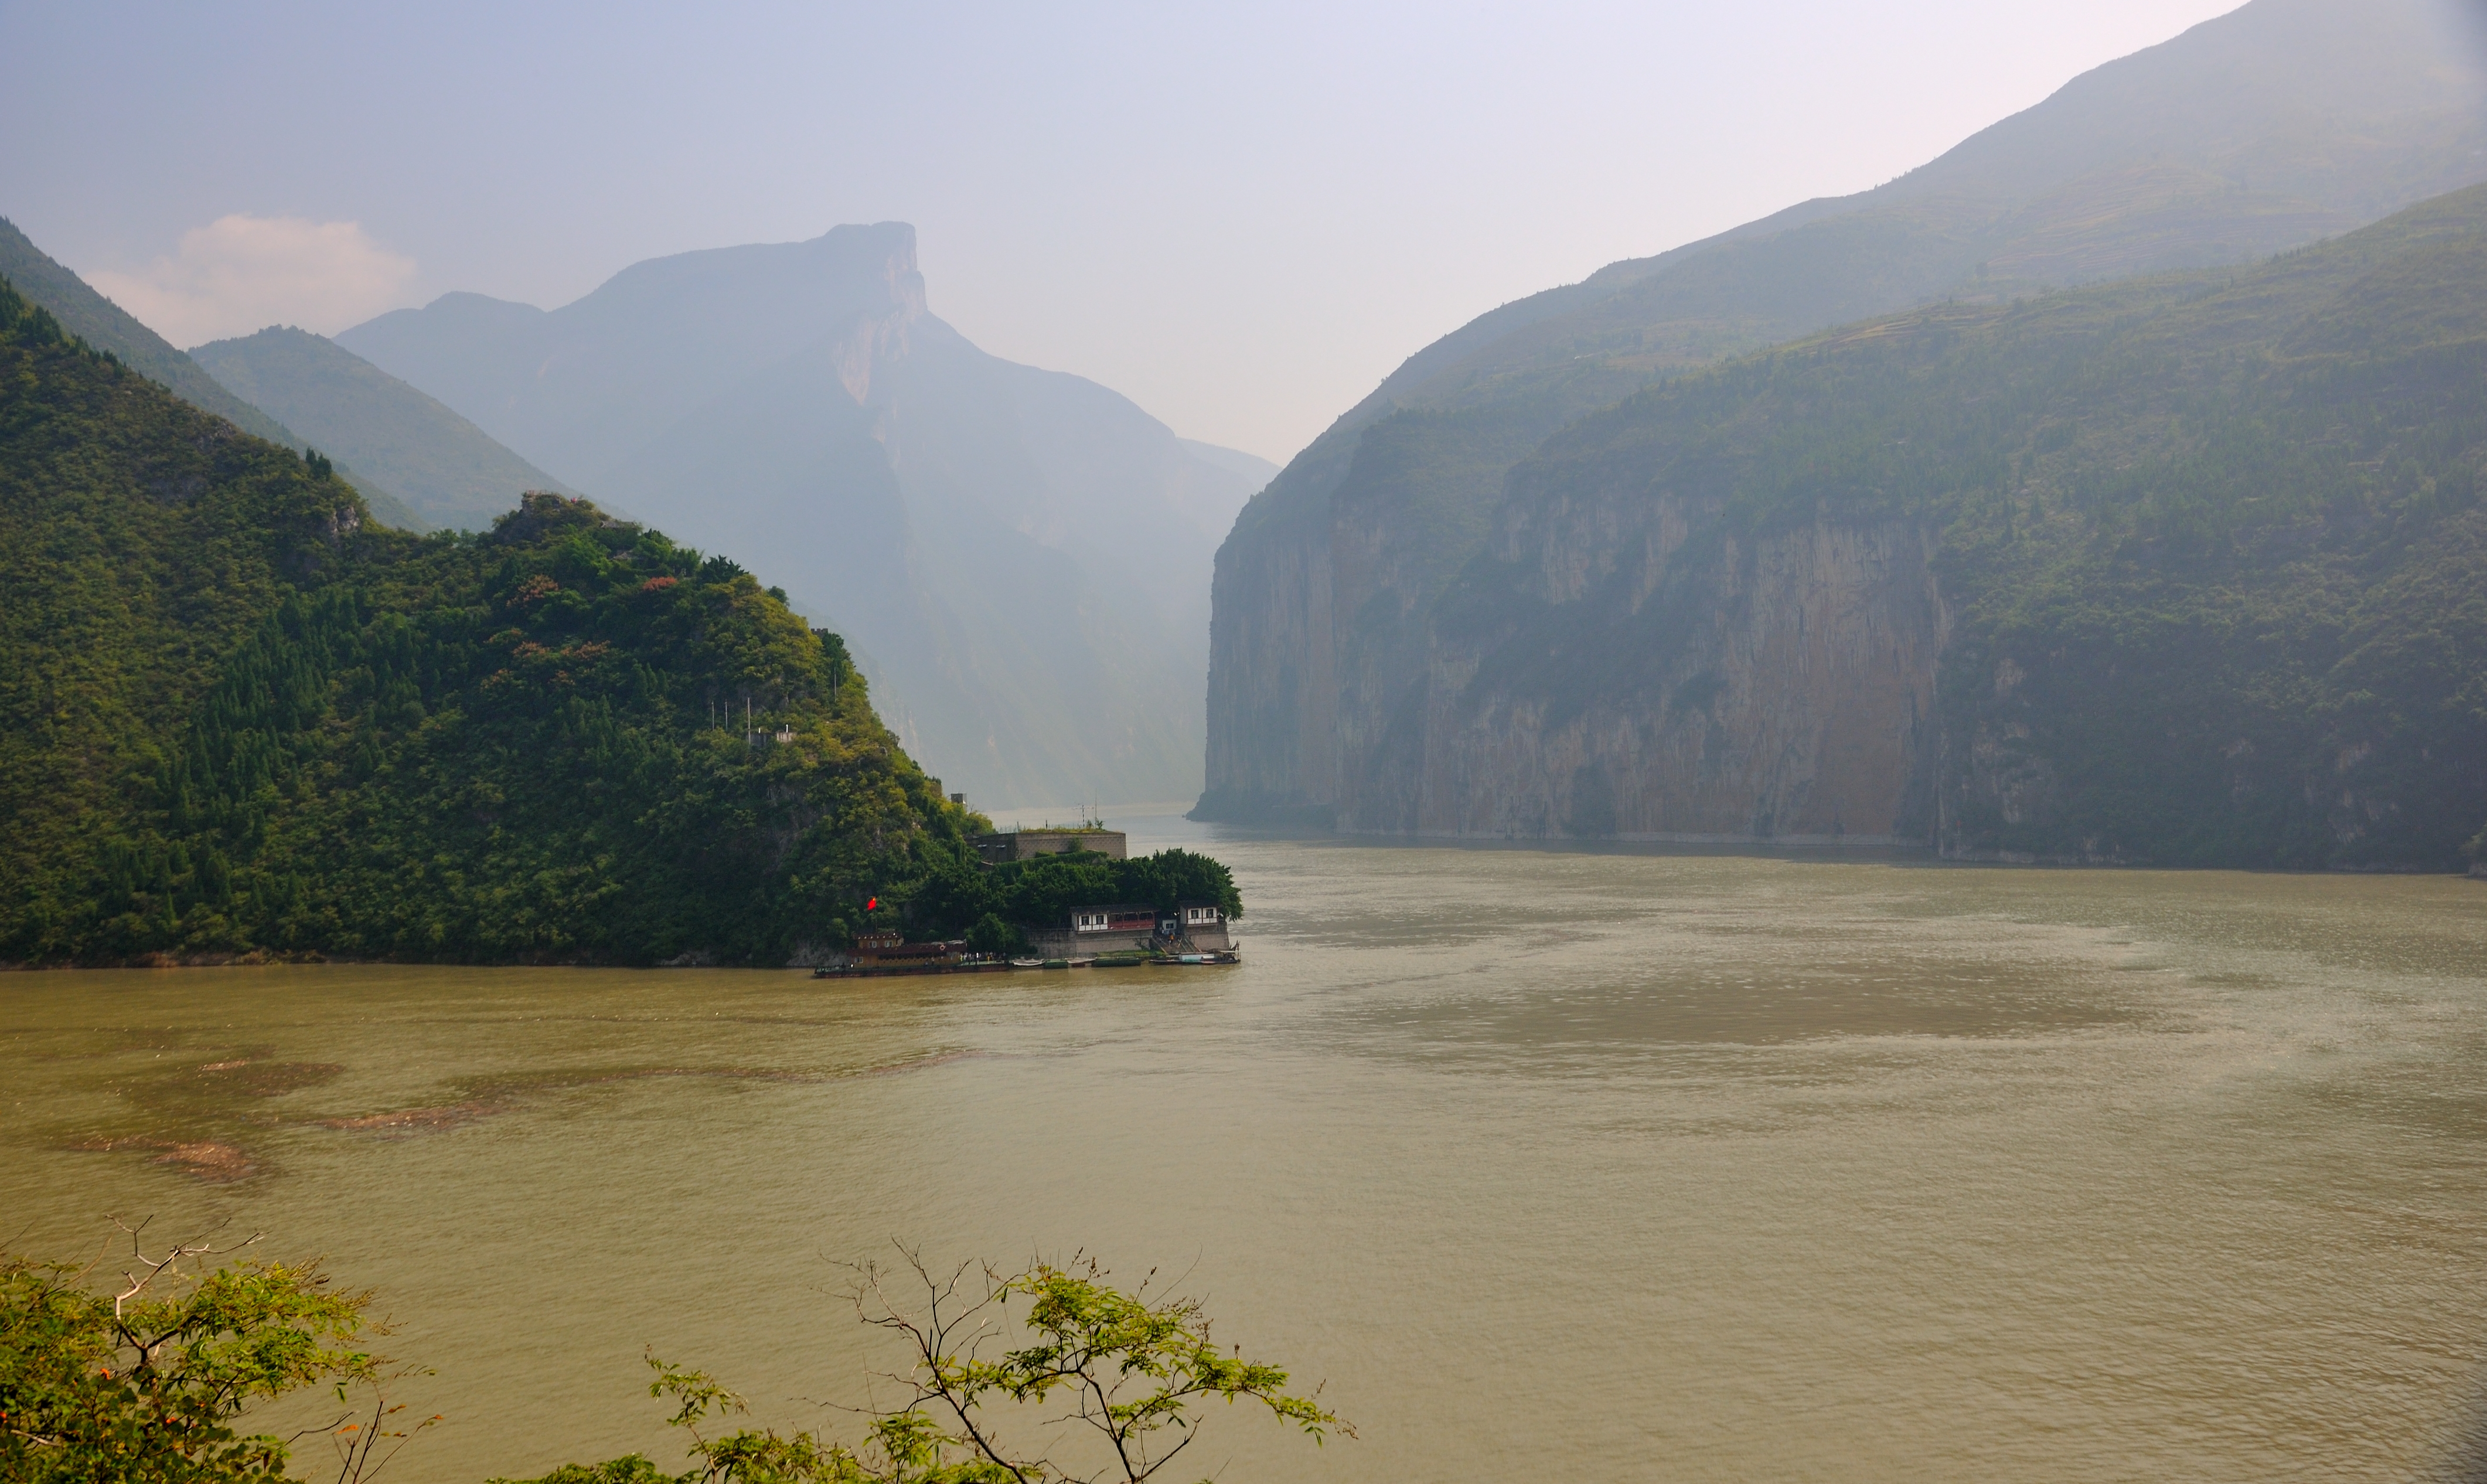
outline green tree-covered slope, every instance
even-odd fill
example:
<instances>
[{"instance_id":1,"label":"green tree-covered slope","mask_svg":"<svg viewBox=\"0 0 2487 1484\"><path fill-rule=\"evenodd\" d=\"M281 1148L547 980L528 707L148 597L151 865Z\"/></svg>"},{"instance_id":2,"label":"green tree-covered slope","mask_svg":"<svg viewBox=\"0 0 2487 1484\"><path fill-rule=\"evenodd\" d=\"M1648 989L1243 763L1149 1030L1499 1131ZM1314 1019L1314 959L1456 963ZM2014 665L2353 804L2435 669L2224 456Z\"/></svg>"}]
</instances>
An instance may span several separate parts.
<instances>
[{"instance_id":1,"label":"green tree-covered slope","mask_svg":"<svg viewBox=\"0 0 2487 1484\"><path fill-rule=\"evenodd\" d=\"M1868 322L1650 390L1571 427L1514 470L1496 523L1497 546L1470 564L1430 620L1437 657L1455 651L1475 665L1459 715L1534 705L1552 715L1691 715L1704 700L1656 693L1732 604L1739 570L1783 532L1902 529L1930 544L1946 626L1919 831L1954 854L2254 866L2453 869L2487 806L2487 187L2474 187L2249 269L2146 279L1998 306L1945 306ZM1546 575L1580 548L1600 551L1595 578L1558 593Z\"/></svg>"},{"instance_id":2,"label":"green tree-covered slope","mask_svg":"<svg viewBox=\"0 0 2487 1484\"><path fill-rule=\"evenodd\" d=\"M41 250L10 221L0 217L0 272L29 303L44 308L67 331L161 384L189 405L224 418L242 431L299 451L306 441L261 407L227 388L189 356L161 338ZM373 477L349 468L341 471L364 495L368 508L381 522L408 530L427 530L430 524Z\"/></svg>"},{"instance_id":3,"label":"green tree-covered slope","mask_svg":"<svg viewBox=\"0 0 2487 1484\"><path fill-rule=\"evenodd\" d=\"M522 490L578 493L511 451L455 411L327 339L296 328L272 326L257 333L192 348L189 356L229 390L275 416L334 456L376 478L434 526L479 531L517 505Z\"/></svg>"},{"instance_id":4,"label":"green tree-covered slope","mask_svg":"<svg viewBox=\"0 0 2487 1484\"><path fill-rule=\"evenodd\" d=\"M0 962L98 963L273 954L464 960L782 962L844 939L873 896L902 899L928 874L968 858L961 840L972 818L942 799L880 722L836 636L816 633L741 571L561 496L537 496L484 536L380 529L334 470L187 406L0 284Z\"/></svg>"}]
</instances>

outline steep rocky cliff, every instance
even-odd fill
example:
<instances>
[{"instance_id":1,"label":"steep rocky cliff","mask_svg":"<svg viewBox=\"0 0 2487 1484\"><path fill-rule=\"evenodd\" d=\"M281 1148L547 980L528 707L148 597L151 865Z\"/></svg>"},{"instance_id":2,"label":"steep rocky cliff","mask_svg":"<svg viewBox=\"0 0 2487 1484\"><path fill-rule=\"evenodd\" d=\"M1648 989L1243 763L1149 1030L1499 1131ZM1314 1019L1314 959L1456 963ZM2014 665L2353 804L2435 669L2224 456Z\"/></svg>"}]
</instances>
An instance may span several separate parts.
<instances>
[{"instance_id":1,"label":"steep rocky cliff","mask_svg":"<svg viewBox=\"0 0 2487 1484\"><path fill-rule=\"evenodd\" d=\"M1511 472L1485 548L1426 612L1422 676L1339 793L1342 829L1532 837L1931 842L1958 857L2451 870L2487 804L2487 187L2474 187L2249 270L2148 278L1998 307L1953 305L1875 321L1655 388L1566 428Z\"/></svg>"},{"instance_id":2,"label":"steep rocky cliff","mask_svg":"<svg viewBox=\"0 0 2487 1484\"><path fill-rule=\"evenodd\" d=\"M1838 323L1929 302L2005 304L2034 292L2132 274L2258 261L2487 175L2487 113L2474 17L2447 0L2257 0L2235 14L2076 80L2041 105L1989 128L1924 168L1853 198L1808 202L1729 233L1500 307L1417 353L1297 458L1242 517L1219 554L1214 594L1206 818L1322 820L1373 828L1437 827L1422 821L1505 815L1502 803L1415 803L1396 770L1441 686L1424 618L1470 559L1488 551L1507 474L1551 434L1649 383ZM1569 819L1569 803L1540 800L1548 820Z\"/></svg>"},{"instance_id":3,"label":"steep rocky cliff","mask_svg":"<svg viewBox=\"0 0 2487 1484\"><path fill-rule=\"evenodd\" d=\"M1327 498L1271 499L1266 492L1249 505L1216 556L1213 584L1206 770L1210 784L1195 812L1201 817L1327 825L1336 787L1334 648ZM1310 452L1297 460L1284 476L1299 485L1324 483L1324 472Z\"/></svg>"},{"instance_id":4,"label":"steep rocky cliff","mask_svg":"<svg viewBox=\"0 0 2487 1484\"><path fill-rule=\"evenodd\" d=\"M1482 590L1506 574L1524 599L1513 604L1469 592L1438 614L1421 713L1373 758L1341 826L1350 829L1484 836L1874 843L1925 839L1930 827L1936 667L1947 636L1929 530L1908 518L1858 524L1821 520L1754 537L1721 530L1716 501L1672 490L1653 499L1593 497L1512 518L1474 579Z\"/></svg>"}]
</instances>

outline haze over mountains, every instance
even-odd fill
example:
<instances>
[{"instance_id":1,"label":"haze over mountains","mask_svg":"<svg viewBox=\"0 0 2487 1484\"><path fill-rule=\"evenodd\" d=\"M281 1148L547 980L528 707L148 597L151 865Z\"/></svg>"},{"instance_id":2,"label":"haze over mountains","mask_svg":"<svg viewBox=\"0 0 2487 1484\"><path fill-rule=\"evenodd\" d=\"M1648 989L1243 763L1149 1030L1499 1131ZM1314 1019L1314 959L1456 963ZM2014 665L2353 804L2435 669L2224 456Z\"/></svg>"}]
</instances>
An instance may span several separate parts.
<instances>
[{"instance_id":1,"label":"haze over mountains","mask_svg":"<svg viewBox=\"0 0 2487 1484\"><path fill-rule=\"evenodd\" d=\"M420 537L376 525L332 466L244 434L63 331L57 320L0 282L0 548L12 552L0 619L0 962L14 966L302 959L788 964L843 943L927 861L957 861L983 822L945 800L880 721L837 639L812 630L741 571L573 499L536 493L479 538Z\"/></svg>"},{"instance_id":2,"label":"haze over mountains","mask_svg":"<svg viewBox=\"0 0 2487 1484\"><path fill-rule=\"evenodd\" d=\"M992 357L929 312L910 226L846 225L811 240L688 253L640 263L557 310L455 293L324 339L281 326L179 352L6 228L0 270L89 341L250 432L330 453L384 522L482 530L530 488L582 492L746 568L852 644L893 726L931 770L983 803L1068 804L1200 793L1203 818L1329 822L1350 829L1783 837L1791 830L1917 838L1941 831L1931 759L1946 755L1928 709L1973 636L1955 623L1975 576L1947 543L1963 481L2106 540L2131 526L2095 494L2176 434L2106 399L2054 405L2064 427L2106 419L2126 431L2103 442L2029 423L2019 444L1981 442L1975 478L1939 462L1910 475L1942 485L1877 492L1910 513L1852 550L1862 527L1841 516L1802 561L1727 518L1752 506L1765 443L1836 464L1815 407L1750 400L1758 444L1678 409L1666 425L1717 455L1705 471L1635 442L1595 478L1578 471L1582 428L1684 378L1749 374L1766 348L1818 357L1833 325L1921 346L1894 313L2008 306L2085 287L2254 266L2487 179L2487 26L2454 0L2260 0L2102 69L1876 190L1820 201L1499 307L1414 354L1280 472L1254 457L1186 440L1104 386ZM1802 675L1747 656L1678 672L1616 667L1597 707L1533 710L1479 679L1523 631L1554 660L1601 625L1570 576L1534 585L1500 570L1560 528L1567 561L1610 573L1635 565L1596 544L1639 539L1653 551L1626 609L1702 591L1758 602L1751 572L1691 572L1695 556L1793 562L1776 604L1796 614L1819 592L1867 592L1851 559L1921 574L1936 626L1876 658L1884 678L1827 711ZM2334 559L2364 548L2349 505L2385 496L2333 469L2299 539ZM1914 739L1862 749L1886 760L1824 815L1837 725L1875 715ZM1938 355L1866 375L1850 345L1834 383L1881 406L1914 376L1963 396L1959 366ZM1632 642L1672 655L1766 633L1717 605ZM2313 396L2303 382L2161 375L2169 396ZM2286 343L2227 318L2214 330L2235 353L2295 364ZM1726 758L1769 774L1748 798L1710 798ZM2428 488L2465 489L2459 457L2423 456ZM2378 330L2373 355L2415 355L2422 342ZM1705 782L1653 782L1690 755ZM1605 512L1598 531L1567 523L1579 500ZM2026 343L1980 321L1988 354ZM1860 653L1835 648L1818 662L1859 674ZM2145 294L2133 312L2157 317L2182 306ZM2049 848L2084 836L2073 810ZM2430 438L2464 425L2438 407Z\"/></svg>"},{"instance_id":3,"label":"haze over mountains","mask_svg":"<svg viewBox=\"0 0 2487 1484\"><path fill-rule=\"evenodd\" d=\"M1513 533L1560 512L1561 489L1518 483L1513 467L1573 422L1655 381L1845 322L1940 301L1995 305L2076 284L2263 260L2487 177L2487 75L2474 14L2439 0L2260 0L2078 79L2036 107L1988 128L1926 166L1857 197L1808 202L1706 241L1607 267L1582 282L1502 306L1418 352L1311 445L1244 513L1217 558L1205 818L1328 820L1353 828L1766 836L1788 829L1815 774L1792 764L1778 792L1685 825L1663 823L1662 799L1574 807L1578 711L1499 718L1500 768L1418 775L1413 761L1439 747L1475 674L1446 658L1441 624L1457 588L1463 634L1498 622L1483 588L1463 585L1472 564L1520 559ZM1785 714L1799 673L1756 669L1746 728L1719 730L1694 752L1704 759L1812 756L1828 734L1779 737L1756 718ZM1949 640L1938 632L1890 673L1900 714L1914 686L1921 711ZM1597 755L1609 784L1675 743L1625 727ZM1578 538L1559 562L1596 562L1596 542L1634 540L1636 517ZM1881 829L1899 828L1905 778L1889 779ZM1631 693L1614 704L1664 712L1663 693ZM1686 530L1653 527L1647 538L1673 552ZM1623 690L1687 681L1627 680L1628 665L1609 679Z\"/></svg>"},{"instance_id":4,"label":"haze over mountains","mask_svg":"<svg viewBox=\"0 0 2487 1484\"><path fill-rule=\"evenodd\" d=\"M459 293L340 333L337 343L454 409L527 459L684 539L741 561L852 643L879 678L882 708L926 765L976 798L1039 803L1186 796L1198 785L1210 558L1233 513L1273 470L1251 456L1187 443L1120 395L1088 381L991 357L928 311L909 226L842 226L809 242L715 249L636 264L577 302L550 311Z\"/></svg>"},{"instance_id":5,"label":"haze over mountains","mask_svg":"<svg viewBox=\"0 0 2487 1484\"><path fill-rule=\"evenodd\" d=\"M2439 197L2344 238L2246 267L2117 281L2009 305L1939 305L1859 324L1654 389L1568 426L1514 470L1487 545L1429 614L1424 713L1383 738L1345 823L1363 829L1497 834L1636 835L1937 842L1951 855L2296 867L2452 868L2487 816L2487 185Z\"/></svg>"},{"instance_id":6,"label":"haze over mountains","mask_svg":"<svg viewBox=\"0 0 2487 1484\"><path fill-rule=\"evenodd\" d=\"M380 481L433 526L479 531L489 527L494 518L517 508L522 490L578 493L515 454L442 405L326 339L293 327L272 326L254 334L194 347L189 355L235 395L303 432L323 449Z\"/></svg>"},{"instance_id":7,"label":"haze over mountains","mask_svg":"<svg viewBox=\"0 0 2487 1484\"><path fill-rule=\"evenodd\" d=\"M389 525L484 530L527 490L595 493L613 509L657 521L783 587L819 622L842 630L884 685L884 711L957 791L1038 805L1188 796L1198 789L1211 556L1237 510L1276 469L1255 456L1177 437L1127 400L1092 382L992 358L926 311L909 227L844 227L811 242L716 250L640 264L578 303L549 312L461 294L372 322L332 340L284 325L179 351L11 231L0 245L30 299L198 406L264 436L326 452Z\"/></svg>"},{"instance_id":8,"label":"haze over mountains","mask_svg":"<svg viewBox=\"0 0 2487 1484\"><path fill-rule=\"evenodd\" d=\"M65 328L97 349L110 352L192 406L229 421L245 432L300 451L317 438L307 439L247 399L235 394L190 357L94 290L70 270L51 259L12 223L0 217L0 272L25 299L53 315ZM359 490L379 519L402 528L423 530L431 524L367 471L355 469L349 457L335 459L339 471Z\"/></svg>"}]
</instances>

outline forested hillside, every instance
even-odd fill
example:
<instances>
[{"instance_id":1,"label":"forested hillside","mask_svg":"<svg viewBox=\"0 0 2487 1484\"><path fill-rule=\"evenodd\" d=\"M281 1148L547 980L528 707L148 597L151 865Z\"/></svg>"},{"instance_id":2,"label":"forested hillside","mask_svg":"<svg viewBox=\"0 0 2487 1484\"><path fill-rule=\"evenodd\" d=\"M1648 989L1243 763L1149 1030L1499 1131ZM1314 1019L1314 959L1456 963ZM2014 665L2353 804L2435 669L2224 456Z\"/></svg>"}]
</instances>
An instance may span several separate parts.
<instances>
[{"instance_id":1,"label":"forested hillside","mask_svg":"<svg viewBox=\"0 0 2487 1484\"><path fill-rule=\"evenodd\" d=\"M2476 187L2248 270L2151 278L1998 306L1948 305L1875 321L1666 384L1570 427L1514 470L1482 552L1429 614L1426 681L1350 794L1355 827L1439 831L1933 839L1949 854L2246 866L2452 869L2487 807L2487 187Z\"/></svg>"},{"instance_id":2,"label":"forested hillside","mask_svg":"<svg viewBox=\"0 0 2487 1484\"><path fill-rule=\"evenodd\" d=\"M536 496L481 537L379 529L335 471L188 406L0 287L0 963L97 963L282 955L462 960L785 962L842 940L872 898L965 858L958 843L971 817L942 799L880 722L837 638L811 630L749 574L562 496Z\"/></svg>"},{"instance_id":3,"label":"forested hillside","mask_svg":"<svg viewBox=\"0 0 2487 1484\"><path fill-rule=\"evenodd\" d=\"M226 387L189 356L161 338L41 250L12 223L0 217L0 278L7 278L24 299L44 309L70 333L170 389L180 400L230 421L242 431L299 451L307 446L303 437L259 406ZM370 509L383 522L402 529L428 530L431 525L370 474L348 466L339 470L363 494Z\"/></svg>"}]
</instances>

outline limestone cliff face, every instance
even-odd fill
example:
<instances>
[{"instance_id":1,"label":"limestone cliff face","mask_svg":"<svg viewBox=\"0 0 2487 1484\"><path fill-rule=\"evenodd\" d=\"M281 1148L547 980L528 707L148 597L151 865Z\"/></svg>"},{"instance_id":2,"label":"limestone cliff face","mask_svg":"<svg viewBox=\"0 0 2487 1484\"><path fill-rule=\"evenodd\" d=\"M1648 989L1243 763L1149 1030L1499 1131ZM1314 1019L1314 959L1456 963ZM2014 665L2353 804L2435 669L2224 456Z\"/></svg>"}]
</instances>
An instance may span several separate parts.
<instances>
[{"instance_id":1,"label":"limestone cliff face","mask_svg":"<svg viewBox=\"0 0 2487 1484\"><path fill-rule=\"evenodd\" d=\"M1728 535L1716 497L1625 489L1590 498L1511 499L1483 540L1429 520L1371 471L1387 432L1375 429L1327 492L1300 462L1251 510L1219 554L1214 597L1206 818L1332 825L1343 831L1461 836L1925 843L1934 831L1934 686L1949 626L1930 565L1933 535L1907 521L1858 525L1823 521L1759 536Z\"/></svg>"},{"instance_id":2,"label":"limestone cliff face","mask_svg":"<svg viewBox=\"0 0 2487 1484\"><path fill-rule=\"evenodd\" d=\"M1200 818L1263 823L1327 824L1335 788L1333 630L1329 503L1347 464L1342 450L1317 442L1249 503L1216 554L1213 578L1204 794L1194 814Z\"/></svg>"},{"instance_id":3,"label":"limestone cliff face","mask_svg":"<svg viewBox=\"0 0 2487 1484\"><path fill-rule=\"evenodd\" d=\"M1507 470L1566 420L1631 389L1613 377L1568 375L1557 388L1503 406L1456 415L1376 403L1344 417L1246 509L1218 553L1213 609L1207 790L1194 816L1239 822L1323 823L1350 801L1341 782L1375 767L1422 692L1432 607L1487 542Z\"/></svg>"},{"instance_id":4,"label":"limestone cliff face","mask_svg":"<svg viewBox=\"0 0 2487 1484\"><path fill-rule=\"evenodd\" d=\"M876 277L886 298L877 304L868 300L857 308L852 323L830 341L826 352L844 388L858 406L875 405L876 374L903 359L908 350L909 330L928 316L924 280L916 265L914 238L911 229L891 249ZM884 390L880 401L888 401Z\"/></svg>"},{"instance_id":5,"label":"limestone cliff face","mask_svg":"<svg viewBox=\"0 0 2487 1484\"><path fill-rule=\"evenodd\" d=\"M1472 590L1446 602L1427 663L1421 711L1348 787L1342 828L1440 835L1800 842L1923 842L1931 825L1935 678L1948 625L1931 567L1932 534L1907 521L1856 525L1820 521L1756 536L1730 532L1710 500L1663 490L1508 507L1489 563L1471 570Z\"/></svg>"},{"instance_id":6,"label":"limestone cliff face","mask_svg":"<svg viewBox=\"0 0 2487 1484\"><path fill-rule=\"evenodd\" d=\"M1310 777L1343 831L1421 835L1932 844L1951 857L2361 870L2452 869L2487 816L2487 185L2253 268L2117 282L2018 305L1914 309L1664 383L1569 422L1510 468L1473 549L1436 586L1463 546L1474 467L1427 412L1395 411L1365 428L1346 482L1237 531L1223 571L1257 577L1257 594L1221 587L1217 602L1305 601L1322 626L1257 620L1226 630L1230 658L1260 642L1253 684L1223 698L1224 713L1277 742L1250 757L1266 795ZM1280 648L1327 659L1330 751L1322 751L1320 664L1290 670ZM1408 429L1428 430L1392 462L1375 452Z\"/></svg>"},{"instance_id":7,"label":"limestone cliff face","mask_svg":"<svg viewBox=\"0 0 2487 1484\"><path fill-rule=\"evenodd\" d=\"M1803 203L1722 234L1499 306L1417 352L1311 446L1236 526L1217 561L1203 819L1339 819L1360 828L1503 827L1558 830L1573 817L1569 781L1456 808L1427 793L1462 767L1497 778L1505 762L1448 758L1442 724L1474 749L1499 727L1515 747L1525 725L1452 712L1472 635L1439 648L1435 608L1485 548L1505 475L1555 429L1651 383L1844 323L1935 303L1999 305L2073 284L2217 264L2253 264L2487 175L2487 95L2468 10L2434 0L2257 0L2162 45L2098 69L1916 170L1857 196ZM1630 737L1543 739L1551 768L1601 768L1768 734L1762 690L1735 691L1736 655L1818 655L1810 609L1802 640L1757 610L1737 618L1722 606L1704 621L1689 608L1671 632L1719 658L1672 678L1690 692L1639 710ZM1585 788L1618 788L1617 830L1751 833L1762 815L1783 836L1800 818L1858 834L1855 818L1815 819L1805 799L1836 794L1837 729L1806 744L1793 720L1783 750L1752 768L1741 805L1702 806L1703 826L1654 824L1657 798L1691 798L1648 774L1649 798L1629 803L1632 771L1584 774ZM1661 585L1690 593L1705 561L1716 604L1768 604L1775 565L1873 559L1863 527L1784 532L1694 560ZM2020 778L2014 738L1993 731L1988 765L1949 753L1962 775L1989 778L1959 798L1962 810L1998 820L2059 785ZM1548 726L1587 727L1586 713L1554 706ZM1912 779L1927 766L1922 747L1906 760Z\"/></svg>"}]
</instances>

